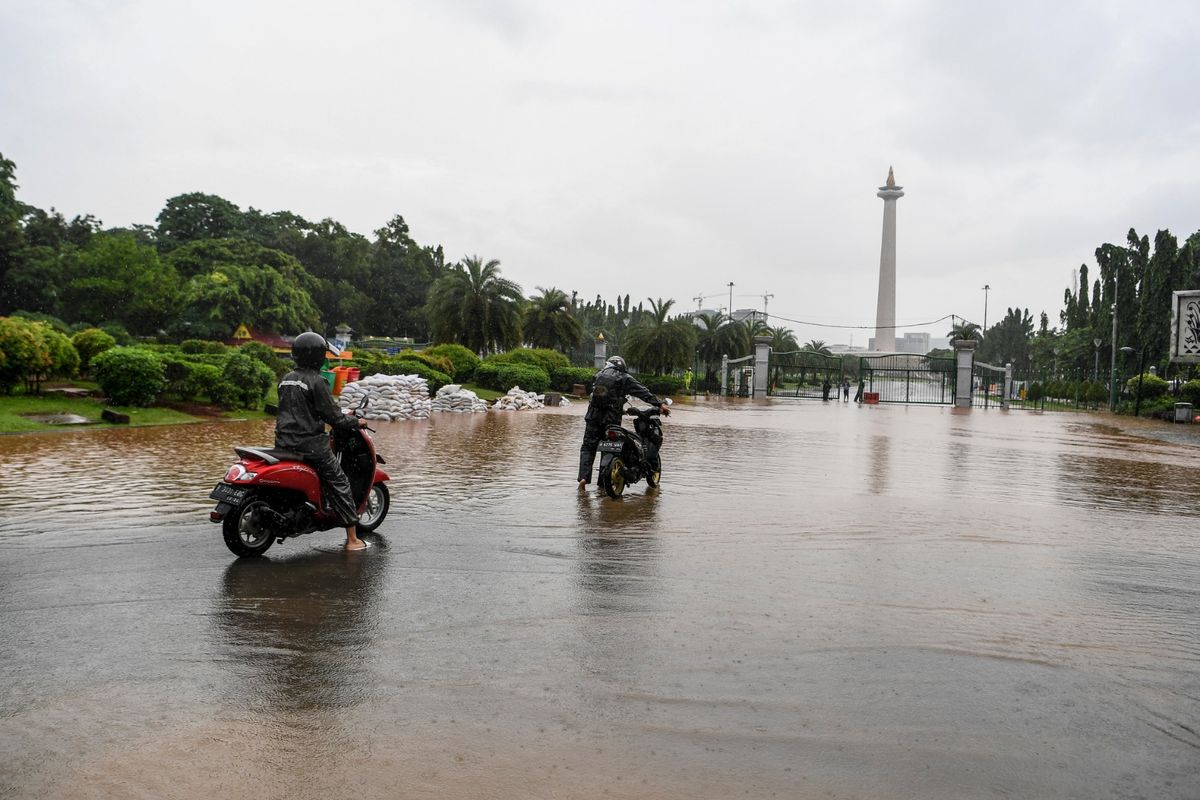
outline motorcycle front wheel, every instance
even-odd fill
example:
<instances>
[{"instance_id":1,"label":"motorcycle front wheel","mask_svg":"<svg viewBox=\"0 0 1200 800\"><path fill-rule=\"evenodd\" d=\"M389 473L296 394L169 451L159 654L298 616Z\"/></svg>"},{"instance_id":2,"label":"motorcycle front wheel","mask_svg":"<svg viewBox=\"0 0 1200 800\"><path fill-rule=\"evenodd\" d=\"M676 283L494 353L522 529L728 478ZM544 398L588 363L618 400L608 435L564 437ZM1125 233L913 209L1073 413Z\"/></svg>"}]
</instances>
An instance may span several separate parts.
<instances>
[{"instance_id":1,"label":"motorcycle front wheel","mask_svg":"<svg viewBox=\"0 0 1200 800\"><path fill-rule=\"evenodd\" d=\"M623 473L624 465L621 457L615 456L606 464L601 465L598 481L601 488L612 498L619 498L622 494L625 487L625 478Z\"/></svg>"},{"instance_id":2,"label":"motorcycle front wheel","mask_svg":"<svg viewBox=\"0 0 1200 800\"><path fill-rule=\"evenodd\" d=\"M382 522L390 509L390 494L386 484L376 483L371 488L366 500L363 510L359 517L357 527L359 532L373 532Z\"/></svg>"},{"instance_id":3,"label":"motorcycle front wheel","mask_svg":"<svg viewBox=\"0 0 1200 800\"><path fill-rule=\"evenodd\" d=\"M651 458L651 462L648 466L646 478L648 488L655 488L659 486L661 478L661 458L656 454Z\"/></svg>"},{"instance_id":4,"label":"motorcycle front wheel","mask_svg":"<svg viewBox=\"0 0 1200 800\"><path fill-rule=\"evenodd\" d=\"M275 532L267 527L259 511L270 508L265 501L252 496L239 507L226 516L222 524L224 540L229 550L239 557L256 557L266 552L275 541Z\"/></svg>"}]
</instances>

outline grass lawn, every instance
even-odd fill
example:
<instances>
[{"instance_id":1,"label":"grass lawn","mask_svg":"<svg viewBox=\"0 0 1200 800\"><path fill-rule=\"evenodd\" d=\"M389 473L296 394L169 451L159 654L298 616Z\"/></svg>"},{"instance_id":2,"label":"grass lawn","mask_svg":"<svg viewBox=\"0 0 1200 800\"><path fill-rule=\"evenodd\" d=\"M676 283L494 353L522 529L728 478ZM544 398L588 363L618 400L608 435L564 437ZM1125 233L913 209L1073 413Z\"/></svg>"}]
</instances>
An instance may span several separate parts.
<instances>
[{"instance_id":1,"label":"grass lawn","mask_svg":"<svg viewBox=\"0 0 1200 800\"><path fill-rule=\"evenodd\" d=\"M15 395L0 397L0 433L29 432L68 429L72 428L121 427L101 420L102 409L108 407L130 416L130 425L137 426L175 424L200 421L200 417L169 408L142 408L107 406L103 401L92 398L72 398L53 395ZM28 417L29 414L73 414L92 420L95 424L86 426L56 425L36 421Z\"/></svg>"},{"instance_id":2,"label":"grass lawn","mask_svg":"<svg viewBox=\"0 0 1200 800\"><path fill-rule=\"evenodd\" d=\"M461 384L463 388L472 391L482 400L489 402L489 403L500 397L505 395L505 392L496 391L472 384Z\"/></svg>"}]
</instances>

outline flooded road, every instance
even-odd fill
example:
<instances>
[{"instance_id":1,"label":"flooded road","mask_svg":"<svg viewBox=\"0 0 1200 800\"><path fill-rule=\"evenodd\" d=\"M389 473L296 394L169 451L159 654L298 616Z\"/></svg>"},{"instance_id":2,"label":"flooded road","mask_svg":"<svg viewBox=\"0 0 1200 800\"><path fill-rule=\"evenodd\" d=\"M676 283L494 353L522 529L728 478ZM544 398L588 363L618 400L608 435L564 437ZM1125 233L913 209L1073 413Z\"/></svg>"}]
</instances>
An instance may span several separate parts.
<instances>
[{"instance_id":1,"label":"flooded road","mask_svg":"<svg viewBox=\"0 0 1200 800\"><path fill-rule=\"evenodd\" d=\"M331 553L337 531L291 540L256 561L236 561L207 517L207 493L233 459L231 445L270 442L270 421L0 437L0 797L8 798L945 798L1200 798L1200 441L1189 428L1146 424L1122 433L1100 416L787 402L759 404L679 404L665 428L663 487L633 485L619 502L573 486L584 409L439 416L428 422L381 424L376 440L392 474L393 510L364 554Z\"/></svg>"}]
</instances>

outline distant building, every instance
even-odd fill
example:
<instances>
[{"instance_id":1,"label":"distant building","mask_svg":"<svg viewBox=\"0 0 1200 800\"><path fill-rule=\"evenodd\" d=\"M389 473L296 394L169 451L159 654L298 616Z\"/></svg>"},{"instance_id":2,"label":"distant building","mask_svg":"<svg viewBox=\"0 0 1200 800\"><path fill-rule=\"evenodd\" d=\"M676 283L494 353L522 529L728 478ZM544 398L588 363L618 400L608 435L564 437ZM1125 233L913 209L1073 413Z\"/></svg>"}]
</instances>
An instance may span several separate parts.
<instances>
[{"instance_id":1,"label":"distant building","mask_svg":"<svg viewBox=\"0 0 1200 800\"><path fill-rule=\"evenodd\" d=\"M897 352L925 354L929 352L931 339L930 334L925 332L918 333L906 332L903 337L897 340Z\"/></svg>"}]
</instances>

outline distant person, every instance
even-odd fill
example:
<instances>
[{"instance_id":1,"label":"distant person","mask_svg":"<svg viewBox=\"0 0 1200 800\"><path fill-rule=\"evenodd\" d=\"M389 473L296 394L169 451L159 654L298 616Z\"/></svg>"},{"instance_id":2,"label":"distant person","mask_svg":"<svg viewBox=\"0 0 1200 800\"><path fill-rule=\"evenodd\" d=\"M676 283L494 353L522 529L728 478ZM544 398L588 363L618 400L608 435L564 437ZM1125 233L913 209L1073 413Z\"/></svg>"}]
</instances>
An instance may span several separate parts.
<instances>
[{"instance_id":1,"label":"distant person","mask_svg":"<svg viewBox=\"0 0 1200 800\"><path fill-rule=\"evenodd\" d=\"M292 353L296 368L285 376L278 385L279 400L275 431L275 448L299 454L319 475L324 496L346 529L345 550L364 550L367 545L357 537L358 516L349 481L332 451L325 423L337 428L352 429L368 425L366 419L357 419L344 413L335 402L330 388L320 373L326 355L327 343L319 334L310 331L301 334L292 342Z\"/></svg>"},{"instance_id":2,"label":"distant person","mask_svg":"<svg viewBox=\"0 0 1200 800\"><path fill-rule=\"evenodd\" d=\"M685 372L683 376L683 384L685 391L690 391L694 376L692 370L688 368Z\"/></svg>"},{"instance_id":3,"label":"distant person","mask_svg":"<svg viewBox=\"0 0 1200 800\"><path fill-rule=\"evenodd\" d=\"M823 400L826 401L830 400L830 394L832 387L831 383L827 375L822 383Z\"/></svg>"},{"instance_id":4,"label":"distant person","mask_svg":"<svg viewBox=\"0 0 1200 800\"><path fill-rule=\"evenodd\" d=\"M670 409L648 389L627 373L625 361L619 356L611 356L607 360L604 368L597 373L585 418L585 429L580 454L578 477L578 486L581 491L590 481L597 447L608 425L620 424L627 395L632 395L653 406L658 406L662 415L670 415Z\"/></svg>"},{"instance_id":5,"label":"distant person","mask_svg":"<svg viewBox=\"0 0 1200 800\"><path fill-rule=\"evenodd\" d=\"M847 378L843 378L842 385L842 396L843 402L848 402L850 394L849 390L850 388L849 382Z\"/></svg>"},{"instance_id":6,"label":"distant person","mask_svg":"<svg viewBox=\"0 0 1200 800\"><path fill-rule=\"evenodd\" d=\"M854 399L854 403L862 403L863 397L865 386L865 381L860 379Z\"/></svg>"}]
</instances>

